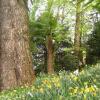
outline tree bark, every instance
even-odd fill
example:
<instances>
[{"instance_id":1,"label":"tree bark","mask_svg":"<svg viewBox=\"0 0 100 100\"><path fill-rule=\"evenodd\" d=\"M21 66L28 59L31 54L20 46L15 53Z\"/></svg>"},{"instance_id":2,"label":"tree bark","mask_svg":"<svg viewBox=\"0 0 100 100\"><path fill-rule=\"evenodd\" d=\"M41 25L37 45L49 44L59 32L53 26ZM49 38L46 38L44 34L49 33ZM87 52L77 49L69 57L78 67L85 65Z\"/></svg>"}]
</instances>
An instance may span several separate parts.
<instances>
[{"instance_id":1,"label":"tree bark","mask_svg":"<svg viewBox=\"0 0 100 100\"><path fill-rule=\"evenodd\" d=\"M75 32L74 44L75 48L75 53L78 58L80 58L80 51L81 37L81 1L79 0L77 0L76 9L76 19Z\"/></svg>"},{"instance_id":2,"label":"tree bark","mask_svg":"<svg viewBox=\"0 0 100 100\"><path fill-rule=\"evenodd\" d=\"M13 88L17 86L28 84L31 84L34 78L34 72L32 68L31 55L30 57L29 44L28 27L28 17L24 2L23 0L0 0L0 73L1 71L0 77L1 79L0 84L1 82L0 86L2 90L7 89Z\"/></svg>"},{"instance_id":3,"label":"tree bark","mask_svg":"<svg viewBox=\"0 0 100 100\"><path fill-rule=\"evenodd\" d=\"M53 48L52 36L50 35L48 35L47 38L47 70L49 74L55 73L54 72L54 65L53 67L54 63L54 59Z\"/></svg>"}]
</instances>

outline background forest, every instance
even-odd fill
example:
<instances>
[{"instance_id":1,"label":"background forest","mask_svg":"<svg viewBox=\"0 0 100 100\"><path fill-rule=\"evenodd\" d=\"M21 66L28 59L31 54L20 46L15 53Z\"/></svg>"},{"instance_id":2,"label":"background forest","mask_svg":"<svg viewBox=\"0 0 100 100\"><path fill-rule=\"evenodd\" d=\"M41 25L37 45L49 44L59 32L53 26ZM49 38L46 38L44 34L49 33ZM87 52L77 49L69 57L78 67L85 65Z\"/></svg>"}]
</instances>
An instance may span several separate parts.
<instances>
[{"instance_id":1,"label":"background forest","mask_svg":"<svg viewBox=\"0 0 100 100\"><path fill-rule=\"evenodd\" d=\"M12 0L8 1L4 0L0 0L0 5L0 53L0 100L99 100L100 96L100 64L100 0Z\"/></svg>"},{"instance_id":2,"label":"background forest","mask_svg":"<svg viewBox=\"0 0 100 100\"><path fill-rule=\"evenodd\" d=\"M89 64L95 64L100 61L99 60L99 46L100 48L99 41L99 27L100 29L99 21L100 17L99 12L99 5L100 7L99 1L95 1L91 0L91 1L86 0L88 1L83 0L75 1L67 0L69 1L59 0L43 0L45 1L37 0L38 1L34 1L33 5L29 8L31 9L29 13L30 19L30 36L31 42L30 44L33 57L33 61L34 67L37 73L40 72L54 71L66 70L66 71L70 70L71 71L76 69L79 67L80 69L86 65Z\"/></svg>"}]
</instances>

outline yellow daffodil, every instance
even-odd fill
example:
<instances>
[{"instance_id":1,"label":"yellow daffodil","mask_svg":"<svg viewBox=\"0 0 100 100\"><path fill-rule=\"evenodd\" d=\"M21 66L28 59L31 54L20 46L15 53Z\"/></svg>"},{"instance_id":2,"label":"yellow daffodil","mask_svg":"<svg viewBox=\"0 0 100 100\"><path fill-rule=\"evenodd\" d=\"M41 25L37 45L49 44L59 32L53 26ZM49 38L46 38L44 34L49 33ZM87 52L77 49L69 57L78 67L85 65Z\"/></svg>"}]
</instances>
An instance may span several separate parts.
<instances>
[{"instance_id":1,"label":"yellow daffodil","mask_svg":"<svg viewBox=\"0 0 100 100\"><path fill-rule=\"evenodd\" d=\"M51 84L48 84L47 86L50 90L52 88Z\"/></svg>"},{"instance_id":2,"label":"yellow daffodil","mask_svg":"<svg viewBox=\"0 0 100 100\"><path fill-rule=\"evenodd\" d=\"M48 82L48 80L44 80L43 83L43 84L47 84Z\"/></svg>"},{"instance_id":3,"label":"yellow daffodil","mask_svg":"<svg viewBox=\"0 0 100 100\"><path fill-rule=\"evenodd\" d=\"M45 89L41 88L38 90L42 93L45 91L43 90Z\"/></svg>"},{"instance_id":4,"label":"yellow daffodil","mask_svg":"<svg viewBox=\"0 0 100 100\"><path fill-rule=\"evenodd\" d=\"M34 85L33 87L32 85L31 90L34 91L35 89Z\"/></svg>"},{"instance_id":5,"label":"yellow daffodil","mask_svg":"<svg viewBox=\"0 0 100 100\"><path fill-rule=\"evenodd\" d=\"M60 87L60 83L59 82L55 84L55 87Z\"/></svg>"},{"instance_id":6,"label":"yellow daffodil","mask_svg":"<svg viewBox=\"0 0 100 100\"><path fill-rule=\"evenodd\" d=\"M94 92L95 90L96 89L92 86L90 86L89 89L90 92Z\"/></svg>"},{"instance_id":7,"label":"yellow daffodil","mask_svg":"<svg viewBox=\"0 0 100 100\"><path fill-rule=\"evenodd\" d=\"M79 94L83 94L85 92L81 90L79 93Z\"/></svg>"},{"instance_id":8,"label":"yellow daffodil","mask_svg":"<svg viewBox=\"0 0 100 100\"><path fill-rule=\"evenodd\" d=\"M76 87L73 91L74 95L75 94L79 91L78 90Z\"/></svg>"},{"instance_id":9,"label":"yellow daffodil","mask_svg":"<svg viewBox=\"0 0 100 100\"><path fill-rule=\"evenodd\" d=\"M89 88L88 87L84 89L84 92L87 93L89 92Z\"/></svg>"},{"instance_id":10,"label":"yellow daffodil","mask_svg":"<svg viewBox=\"0 0 100 100\"><path fill-rule=\"evenodd\" d=\"M74 77L73 80L76 81L78 80L78 77Z\"/></svg>"}]
</instances>

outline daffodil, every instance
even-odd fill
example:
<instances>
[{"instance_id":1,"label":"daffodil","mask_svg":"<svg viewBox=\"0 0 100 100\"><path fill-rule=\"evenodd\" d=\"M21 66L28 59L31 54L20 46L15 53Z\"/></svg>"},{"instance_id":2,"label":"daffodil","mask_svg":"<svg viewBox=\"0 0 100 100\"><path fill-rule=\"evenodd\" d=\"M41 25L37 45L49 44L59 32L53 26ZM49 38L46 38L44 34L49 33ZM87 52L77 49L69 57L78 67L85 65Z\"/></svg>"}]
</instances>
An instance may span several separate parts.
<instances>
[{"instance_id":1,"label":"daffodil","mask_svg":"<svg viewBox=\"0 0 100 100\"><path fill-rule=\"evenodd\" d=\"M96 89L92 86L90 86L89 89L90 92L94 92L95 90Z\"/></svg>"},{"instance_id":2,"label":"daffodil","mask_svg":"<svg viewBox=\"0 0 100 100\"><path fill-rule=\"evenodd\" d=\"M59 82L55 84L55 87L60 87L61 85Z\"/></svg>"},{"instance_id":3,"label":"daffodil","mask_svg":"<svg viewBox=\"0 0 100 100\"><path fill-rule=\"evenodd\" d=\"M77 79L79 78L75 76L73 79L75 81L79 80Z\"/></svg>"},{"instance_id":4,"label":"daffodil","mask_svg":"<svg viewBox=\"0 0 100 100\"><path fill-rule=\"evenodd\" d=\"M75 94L79 91L78 90L76 87L73 91L74 95Z\"/></svg>"},{"instance_id":5,"label":"daffodil","mask_svg":"<svg viewBox=\"0 0 100 100\"><path fill-rule=\"evenodd\" d=\"M87 93L89 92L89 88L88 87L84 89L84 92Z\"/></svg>"},{"instance_id":6,"label":"daffodil","mask_svg":"<svg viewBox=\"0 0 100 100\"><path fill-rule=\"evenodd\" d=\"M32 86L31 89L33 92L35 90L35 86Z\"/></svg>"},{"instance_id":7,"label":"daffodil","mask_svg":"<svg viewBox=\"0 0 100 100\"><path fill-rule=\"evenodd\" d=\"M50 90L52 88L51 84L48 84L47 86Z\"/></svg>"},{"instance_id":8,"label":"daffodil","mask_svg":"<svg viewBox=\"0 0 100 100\"><path fill-rule=\"evenodd\" d=\"M47 83L47 80L43 80L43 84Z\"/></svg>"},{"instance_id":9,"label":"daffodil","mask_svg":"<svg viewBox=\"0 0 100 100\"><path fill-rule=\"evenodd\" d=\"M83 94L84 92L82 89L79 93L79 94Z\"/></svg>"},{"instance_id":10,"label":"daffodil","mask_svg":"<svg viewBox=\"0 0 100 100\"><path fill-rule=\"evenodd\" d=\"M42 93L44 93L44 89L42 88L41 88L38 90Z\"/></svg>"}]
</instances>

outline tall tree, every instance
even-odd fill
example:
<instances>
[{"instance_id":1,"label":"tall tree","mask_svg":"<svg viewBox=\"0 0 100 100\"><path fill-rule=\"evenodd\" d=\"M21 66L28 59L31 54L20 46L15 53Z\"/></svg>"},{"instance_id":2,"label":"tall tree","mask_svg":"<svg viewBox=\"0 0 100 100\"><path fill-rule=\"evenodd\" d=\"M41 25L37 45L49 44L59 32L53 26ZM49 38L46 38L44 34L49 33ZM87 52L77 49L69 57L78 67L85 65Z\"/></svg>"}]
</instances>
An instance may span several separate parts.
<instances>
[{"instance_id":1,"label":"tall tree","mask_svg":"<svg viewBox=\"0 0 100 100\"><path fill-rule=\"evenodd\" d=\"M0 78L1 78L0 82L0 86L2 90L7 89L13 88L17 86L28 84L31 84L34 78L34 73L32 67L31 57L29 49L29 44L28 27L28 16L27 11L26 9L24 0L0 0L0 71L1 73Z\"/></svg>"},{"instance_id":2,"label":"tall tree","mask_svg":"<svg viewBox=\"0 0 100 100\"><path fill-rule=\"evenodd\" d=\"M80 59L80 52L81 38L81 0L77 0L76 3L76 19L75 32L74 44L75 48L75 52L76 56Z\"/></svg>"},{"instance_id":3,"label":"tall tree","mask_svg":"<svg viewBox=\"0 0 100 100\"><path fill-rule=\"evenodd\" d=\"M53 73L54 71L54 65L53 67L54 63L54 53L53 42L53 38L52 33L53 33L57 23L57 21L56 19L53 15L52 7L53 9L52 5L53 7L53 1L55 0L48 0L47 3L45 11L41 14L40 13L40 17L39 18L38 16L36 21L34 17L32 13L32 19L31 17L32 21L31 21L35 27L33 31L34 34L37 34L34 36L38 35L39 38L40 36L43 44L43 40L45 43L45 45L47 53L47 69L48 73ZM35 9L34 5L33 8ZM34 12L35 11L31 12L34 13Z\"/></svg>"}]
</instances>

